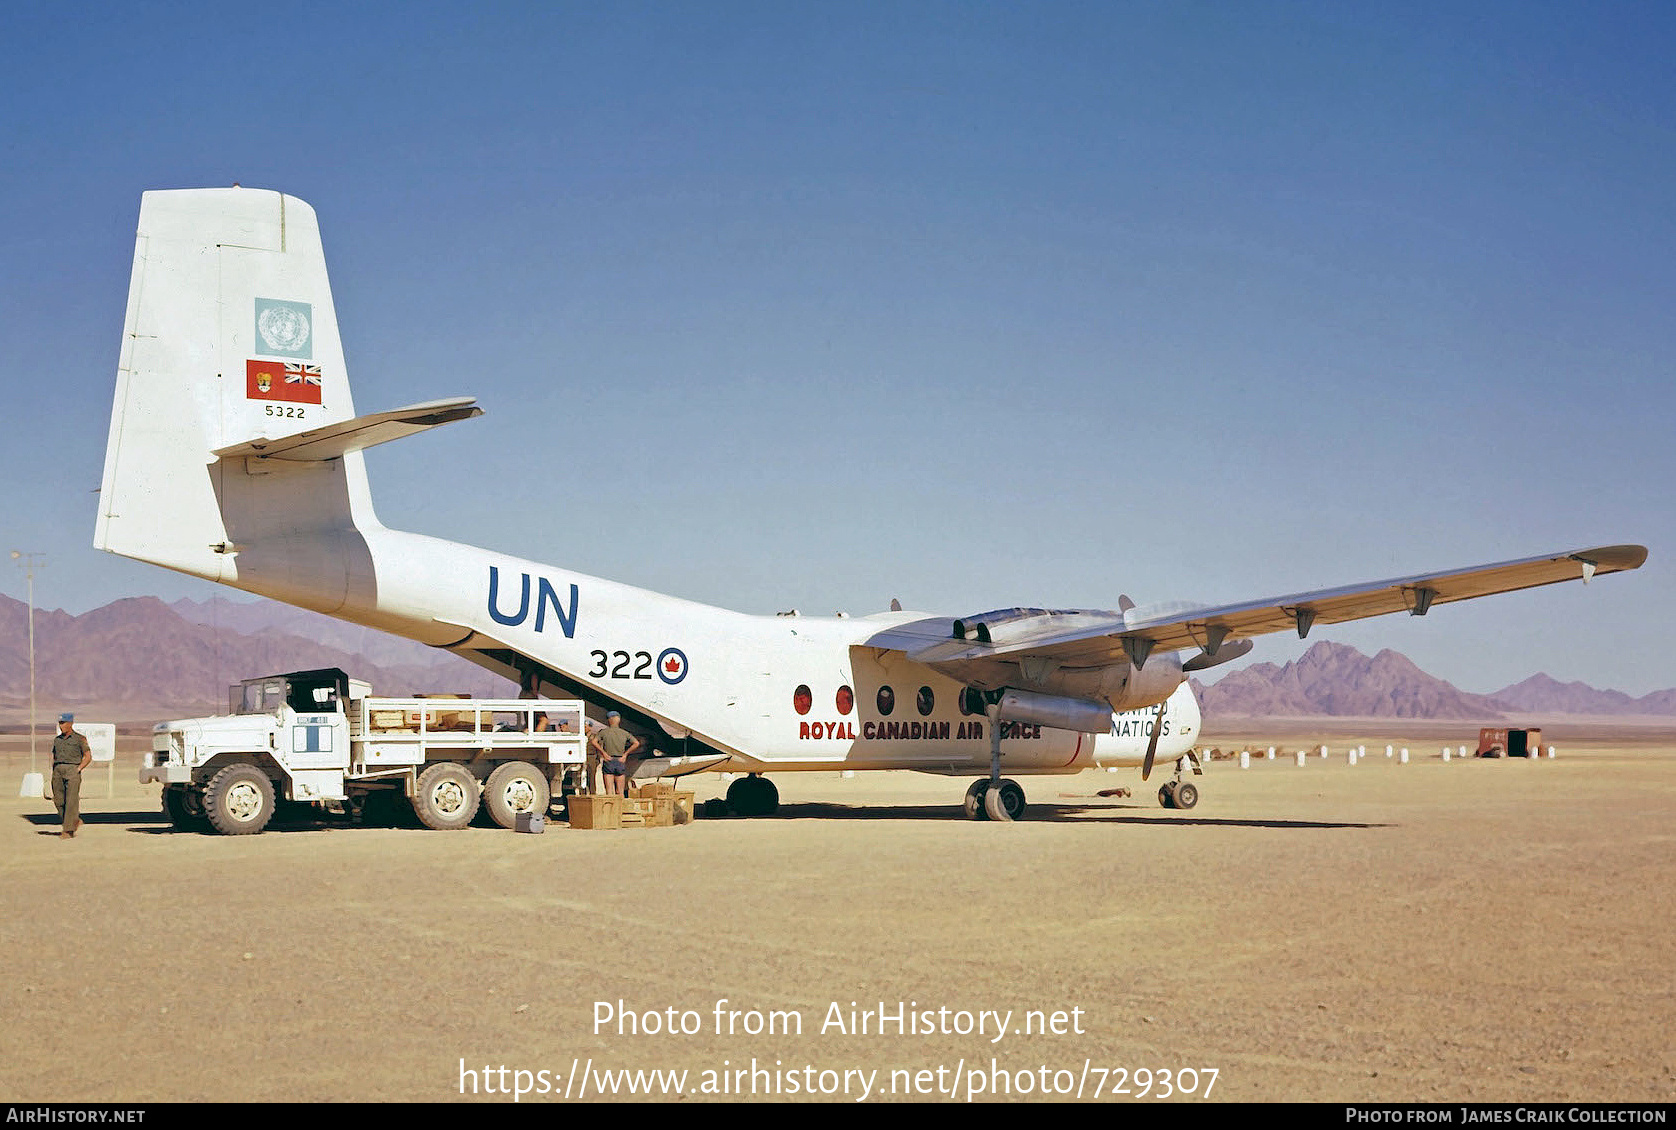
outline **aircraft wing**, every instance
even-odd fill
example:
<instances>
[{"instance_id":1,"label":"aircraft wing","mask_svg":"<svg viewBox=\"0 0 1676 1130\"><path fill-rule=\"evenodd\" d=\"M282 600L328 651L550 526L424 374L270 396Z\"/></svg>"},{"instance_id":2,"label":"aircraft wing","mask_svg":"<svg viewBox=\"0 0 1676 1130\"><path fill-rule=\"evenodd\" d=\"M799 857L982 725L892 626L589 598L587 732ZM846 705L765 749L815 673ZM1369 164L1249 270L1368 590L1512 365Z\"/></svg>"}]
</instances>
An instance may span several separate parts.
<instances>
[{"instance_id":1,"label":"aircraft wing","mask_svg":"<svg viewBox=\"0 0 1676 1130\"><path fill-rule=\"evenodd\" d=\"M1435 605L1637 568L1646 560L1647 549L1631 544L1577 550L1461 569L1410 576L1214 607L1181 604L1116 611L1011 609L964 618L932 618L894 626L869 639L870 646L901 650L914 660L950 669L971 661L1038 659L1073 667L1095 667L1128 660L1140 666L1153 650L1200 649L1202 657L1183 666L1192 671L1249 651L1249 646L1228 653L1237 641L1292 628L1303 638L1314 624L1336 623L1403 611L1422 616Z\"/></svg>"}]
</instances>

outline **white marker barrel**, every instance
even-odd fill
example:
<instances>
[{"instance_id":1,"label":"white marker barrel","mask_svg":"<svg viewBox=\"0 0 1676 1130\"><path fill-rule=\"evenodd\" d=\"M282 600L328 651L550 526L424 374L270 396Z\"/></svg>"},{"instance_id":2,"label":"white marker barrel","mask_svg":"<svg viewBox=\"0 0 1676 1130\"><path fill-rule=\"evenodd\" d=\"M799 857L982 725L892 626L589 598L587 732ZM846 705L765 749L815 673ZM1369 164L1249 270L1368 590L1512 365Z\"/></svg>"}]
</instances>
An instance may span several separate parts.
<instances>
[{"instance_id":1,"label":"white marker barrel","mask_svg":"<svg viewBox=\"0 0 1676 1130\"><path fill-rule=\"evenodd\" d=\"M1407 747L1403 747L1400 752L1400 764L1407 764L1409 760L1409 751Z\"/></svg>"},{"instance_id":2,"label":"white marker barrel","mask_svg":"<svg viewBox=\"0 0 1676 1130\"><path fill-rule=\"evenodd\" d=\"M1276 748L1272 746L1267 749L1267 760L1274 760L1276 753ZM1552 756L1552 747L1550 747L1550 756Z\"/></svg>"},{"instance_id":3,"label":"white marker barrel","mask_svg":"<svg viewBox=\"0 0 1676 1130\"><path fill-rule=\"evenodd\" d=\"M1306 763L1306 755L1305 751L1299 750L1296 754L1296 765L1299 767L1304 767Z\"/></svg>"},{"instance_id":4,"label":"white marker barrel","mask_svg":"<svg viewBox=\"0 0 1676 1130\"><path fill-rule=\"evenodd\" d=\"M1450 747L1444 746L1442 752L1442 760L1446 763L1450 761L1451 757L1451 752Z\"/></svg>"},{"instance_id":5,"label":"white marker barrel","mask_svg":"<svg viewBox=\"0 0 1676 1130\"><path fill-rule=\"evenodd\" d=\"M1249 751L1242 750L1240 754L1240 769L1249 769L1250 763L1250 756Z\"/></svg>"},{"instance_id":6,"label":"white marker barrel","mask_svg":"<svg viewBox=\"0 0 1676 1130\"><path fill-rule=\"evenodd\" d=\"M1555 747L1550 744L1547 748L1547 757L1551 759L1555 758Z\"/></svg>"}]
</instances>

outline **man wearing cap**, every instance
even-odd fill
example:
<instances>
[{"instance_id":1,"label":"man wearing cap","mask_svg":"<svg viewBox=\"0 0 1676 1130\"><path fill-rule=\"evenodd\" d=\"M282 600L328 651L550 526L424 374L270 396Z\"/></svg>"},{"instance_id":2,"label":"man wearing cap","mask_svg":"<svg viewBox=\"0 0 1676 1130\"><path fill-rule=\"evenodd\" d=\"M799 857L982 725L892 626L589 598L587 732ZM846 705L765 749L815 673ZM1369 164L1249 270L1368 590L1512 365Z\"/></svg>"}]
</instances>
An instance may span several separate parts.
<instances>
[{"instance_id":1,"label":"man wearing cap","mask_svg":"<svg viewBox=\"0 0 1676 1130\"><path fill-rule=\"evenodd\" d=\"M641 749L642 741L621 728L619 712L612 710L607 713L605 727L595 732L588 744L600 753L607 794L625 795L626 758Z\"/></svg>"},{"instance_id":2,"label":"man wearing cap","mask_svg":"<svg viewBox=\"0 0 1676 1130\"><path fill-rule=\"evenodd\" d=\"M64 712L59 719L59 732L52 745L52 796L61 819L60 838L73 838L81 823L79 811L79 794L82 772L92 761L90 746L85 737L73 729L74 715Z\"/></svg>"}]
</instances>

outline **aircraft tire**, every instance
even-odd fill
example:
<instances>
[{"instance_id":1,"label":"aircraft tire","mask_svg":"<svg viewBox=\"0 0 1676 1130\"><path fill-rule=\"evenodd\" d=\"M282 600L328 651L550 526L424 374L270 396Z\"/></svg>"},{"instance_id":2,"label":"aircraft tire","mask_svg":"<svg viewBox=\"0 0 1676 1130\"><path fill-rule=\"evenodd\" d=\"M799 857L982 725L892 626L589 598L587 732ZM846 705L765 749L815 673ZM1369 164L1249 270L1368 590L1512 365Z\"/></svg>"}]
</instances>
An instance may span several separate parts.
<instances>
[{"instance_id":1,"label":"aircraft tire","mask_svg":"<svg viewBox=\"0 0 1676 1130\"><path fill-rule=\"evenodd\" d=\"M726 802L731 813L743 817L753 815L751 809L752 777L739 777L729 783L726 795Z\"/></svg>"},{"instance_id":2,"label":"aircraft tire","mask_svg":"<svg viewBox=\"0 0 1676 1130\"><path fill-rule=\"evenodd\" d=\"M388 788L369 789L362 800L357 821L360 825L368 827L413 827L417 824L412 806L398 789Z\"/></svg>"},{"instance_id":3,"label":"aircraft tire","mask_svg":"<svg viewBox=\"0 0 1676 1130\"><path fill-rule=\"evenodd\" d=\"M498 766L490 775L483 791L482 802L493 822L502 828L511 829L515 827L517 815L522 812L546 814L550 800L550 788L546 777L533 765L523 762L510 762Z\"/></svg>"},{"instance_id":4,"label":"aircraft tire","mask_svg":"<svg viewBox=\"0 0 1676 1130\"><path fill-rule=\"evenodd\" d=\"M755 775L735 779L729 786L727 794L727 804L735 815L748 818L772 815L778 810L778 789L771 780Z\"/></svg>"},{"instance_id":5,"label":"aircraft tire","mask_svg":"<svg viewBox=\"0 0 1676 1130\"><path fill-rule=\"evenodd\" d=\"M987 790L984 797L984 807L986 815L991 821L1002 822L1011 822L1025 818L1026 800L1022 787L1012 780L1005 779Z\"/></svg>"},{"instance_id":6,"label":"aircraft tire","mask_svg":"<svg viewBox=\"0 0 1676 1130\"><path fill-rule=\"evenodd\" d=\"M1195 808L1198 798L1198 788L1190 782L1184 781L1176 786L1174 792L1174 807L1184 810Z\"/></svg>"},{"instance_id":7,"label":"aircraft tire","mask_svg":"<svg viewBox=\"0 0 1676 1130\"><path fill-rule=\"evenodd\" d=\"M413 808L419 820L425 827L437 830L453 830L467 827L478 810L480 791L476 779L461 765L451 762L435 762L419 775L413 799Z\"/></svg>"},{"instance_id":8,"label":"aircraft tire","mask_svg":"<svg viewBox=\"0 0 1676 1130\"><path fill-rule=\"evenodd\" d=\"M988 819L985 804L985 795L990 784L988 778L980 778L969 786L963 801L963 811L966 819L982 821Z\"/></svg>"},{"instance_id":9,"label":"aircraft tire","mask_svg":"<svg viewBox=\"0 0 1676 1130\"><path fill-rule=\"evenodd\" d=\"M226 835L258 834L267 826L275 811L275 795L272 781L256 766L245 764L234 764L221 769L211 780L204 792L203 803L207 819L217 831Z\"/></svg>"},{"instance_id":10,"label":"aircraft tire","mask_svg":"<svg viewBox=\"0 0 1676 1130\"><path fill-rule=\"evenodd\" d=\"M1160 788L1158 795L1159 802L1162 807L1172 809L1177 807L1173 788L1170 784L1166 784Z\"/></svg>"}]
</instances>

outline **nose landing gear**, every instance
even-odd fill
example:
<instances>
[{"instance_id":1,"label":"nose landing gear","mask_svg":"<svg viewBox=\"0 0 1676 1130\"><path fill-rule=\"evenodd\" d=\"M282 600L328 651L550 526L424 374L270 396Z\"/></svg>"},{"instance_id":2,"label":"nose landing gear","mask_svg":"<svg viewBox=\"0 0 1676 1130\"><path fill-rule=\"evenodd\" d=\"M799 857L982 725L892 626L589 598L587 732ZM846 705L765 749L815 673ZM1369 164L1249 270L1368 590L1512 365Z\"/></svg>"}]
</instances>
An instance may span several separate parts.
<instances>
[{"instance_id":1,"label":"nose landing gear","mask_svg":"<svg viewBox=\"0 0 1676 1130\"><path fill-rule=\"evenodd\" d=\"M1159 791L1159 802L1162 807L1187 810L1194 807L1198 800L1198 789L1193 783L1182 779L1184 765L1190 761L1194 775L1202 775L1202 767L1195 751L1190 750L1184 757L1177 760L1175 766L1175 773L1171 780L1162 786Z\"/></svg>"}]
</instances>

